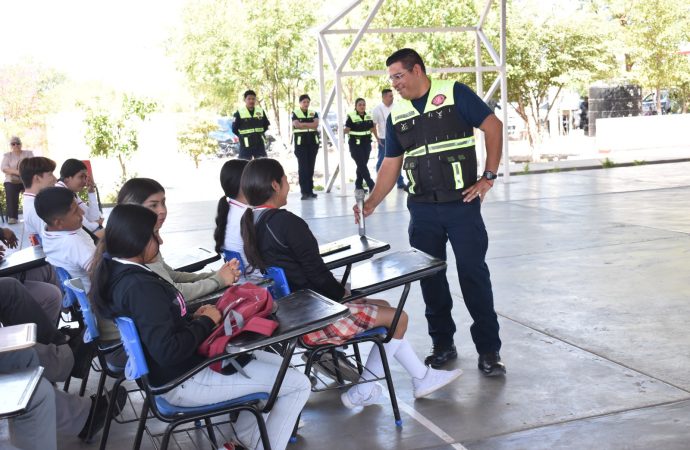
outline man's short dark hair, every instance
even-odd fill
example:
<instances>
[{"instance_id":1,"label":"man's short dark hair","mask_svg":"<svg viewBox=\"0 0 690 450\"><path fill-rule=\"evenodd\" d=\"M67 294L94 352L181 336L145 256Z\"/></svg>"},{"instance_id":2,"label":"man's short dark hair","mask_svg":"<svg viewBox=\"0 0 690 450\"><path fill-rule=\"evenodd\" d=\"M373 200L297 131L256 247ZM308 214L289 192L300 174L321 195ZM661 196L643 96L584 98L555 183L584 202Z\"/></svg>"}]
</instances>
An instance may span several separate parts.
<instances>
[{"instance_id":1,"label":"man's short dark hair","mask_svg":"<svg viewBox=\"0 0 690 450\"><path fill-rule=\"evenodd\" d=\"M56 163L51 159L43 157L33 157L29 158L26 158L21 161L19 165L20 178L26 189L27 188L31 188L33 181L33 177L36 175L41 175L48 172L53 172L56 168Z\"/></svg>"},{"instance_id":2,"label":"man's short dark hair","mask_svg":"<svg viewBox=\"0 0 690 450\"><path fill-rule=\"evenodd\" d=\"M398 50L388 57L386 61L386 65L387 67L397 62L401 62L405 69L411 71L416 63L417 64L420 65L423 73L426 73L425 65L421 57L415 50L408 48L405 48Z\"/></svg>"},{"instance_id":3,"label":"man's short dark hair","mask_svg":"<svg viewBox=\"0 0 690 450\"><path fill-rule=\"evenodd\" d=\"M243 95L244 99L251 95L256 97L256 95L255 91L251 90L246 90Z\"/></svg>"},{"instance_id":4,"label":"man's short dark hair","mask_svg":"<svg viewBox=\"0 0 690 450\"><path fill-rule=\"evenodd\" d=\"M303 94L299 96L299 101L300 103L305 99L311 100L308 94Z\"/></svg>"},{"instance_id":5,"label":"man's short dark hair","mask_svg":"<svg viewBox=\"0 0 690 450\"><path fill-rule=\"evenodd\" d=\"M61 187L49 187L39 192L36 196L34 203L35 210L38 216L47 224L52 226L56 219L65 215L69 212L75 197L71 190Z\"/></svg>"},{"instance_id":6,"label":"man's short dark hair","mask_svg":"<svg viewBox=\"0 0 690 450\"><path fill-rule=\"evenodd\" d=\"M384 96L389 93L392 93L392 89L388 88L384 88L381 92L381 95Z\"/></svg>"}]
</instances>

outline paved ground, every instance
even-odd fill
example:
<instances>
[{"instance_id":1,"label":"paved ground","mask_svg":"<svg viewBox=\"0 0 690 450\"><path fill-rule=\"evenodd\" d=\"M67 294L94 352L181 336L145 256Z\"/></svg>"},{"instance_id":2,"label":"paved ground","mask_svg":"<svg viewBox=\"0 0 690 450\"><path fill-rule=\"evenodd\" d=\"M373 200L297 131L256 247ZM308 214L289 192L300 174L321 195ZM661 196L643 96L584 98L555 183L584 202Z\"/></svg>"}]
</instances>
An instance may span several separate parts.
<instances>
[{"instance_id":1,"label":"paved ground","mask_svg":"<svg viewBox=\"0 0 690 450\"><path fill-rule=\"evenodd\" d=\"M610 449L687 449L690 432L690 334L686 331L690 310L690 162L510 177L510 184L497 183L482 207L491 242L488 256L504 346L501 354L509 370L506 378L486 379L476 370L476 357L469 333L470 320L464 305L451 259L448 274L456 305L453 314L459 329L456 340L461 355L456 365L466 372L456 383L426 399L414 401L407 376L397 362L392 365L405 426L396 430L389 403L353 412L342 407L336 393L313 394L303 415L307 423L300 431L300 439L290 449L555 449ZM170 216L164 228L164 254L188 245L211 245L215 202L177 203L170 197ZM298 194L290 194L288 208L305 218L321 242L356 233L349 210L354 199L323 193L316 201L300 202ZM405 194L396 190L367 223L368 235L390 242L393 250L407 248ZM429 347L420 291L415 285L405 308L412 318L407 336L421 357ZM135 427L114 426L108 448L129 447ZM60 449L85 448L74 439L64 439ZM395 300L397 291L384 297Z\"/></svg>"}]
</instances>

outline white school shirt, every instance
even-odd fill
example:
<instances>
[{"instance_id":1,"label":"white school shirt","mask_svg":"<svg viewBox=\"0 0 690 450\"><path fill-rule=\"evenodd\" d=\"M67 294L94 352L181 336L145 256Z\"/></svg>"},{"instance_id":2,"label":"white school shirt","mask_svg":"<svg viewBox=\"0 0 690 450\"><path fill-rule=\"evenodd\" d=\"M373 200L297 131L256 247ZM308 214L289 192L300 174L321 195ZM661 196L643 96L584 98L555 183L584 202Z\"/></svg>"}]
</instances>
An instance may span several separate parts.
<instances>
[{"instance_id":1,"label":"white school shirt","mask_svg":"<svg viewBox=\"0 0 690 450\"><path fill-rule=\"evenodd\" d=\"M35 194L25 192L23 195L23 209L24 229L26 234L29 238L29 242L33 242L31 238L33 236L39 236L42 240L41 236L46 224L37 214L34 206Z\"/></svg>"},{"instance_id":2,"label":"white school shirt","mask_svg":"<svg viewBox=\"0 0 690 450\"><path fill-rule=\"evenodd\" d=\"M79 196L75 195L76 200L79 207L84 212L83 225L85 227L92 232L96 231L100 226L97 221L100 219L101 215L98 206L98 202L96 192L88 193L89 202L87 203L83 202ZM62 181L58 181L54 186L70 189Z\"/></svg>"},{"instance_id":3,"label":"white school shirt","mask_svg":"<svg viewBox=\"0 0 690 450\"><path fill-rule=\"evenodd\" d=\"M379 139L385 139L386 131L386 122L391 112L393 104L389 107L382 103L380 103L373 109L372 114L372 118L377 130L377 132Z\"/></svg>"},{"instance_id":4,"label":"white school shirt","mask_svg":"<svg viewBox=\"0 0 690 450\"><path fill-rule=\"evenodd\" d=\"M240 221L248 206L234 199L227 198L229 204L229 208L225 233L225 238L223 246L224 249L239 252L241 256L243 265L246 267L247 261L243 246L244 245L241 234Z\"/></svg>"},{"instance_id":5,"label":"white school shirt","mask_svg":"<svg viewBox=\"0 0 690 450\"><path fill-rule=\"evenodd\" d=\"M42 246L48 263L54 266L63 268L73 277L77 277L81 279L86 293L90 291L90 281L88 270L96 250L96 247L91 237L81 228L74 231L49 231L44 228L42 234Z\"/></svg>"}]
</instances>

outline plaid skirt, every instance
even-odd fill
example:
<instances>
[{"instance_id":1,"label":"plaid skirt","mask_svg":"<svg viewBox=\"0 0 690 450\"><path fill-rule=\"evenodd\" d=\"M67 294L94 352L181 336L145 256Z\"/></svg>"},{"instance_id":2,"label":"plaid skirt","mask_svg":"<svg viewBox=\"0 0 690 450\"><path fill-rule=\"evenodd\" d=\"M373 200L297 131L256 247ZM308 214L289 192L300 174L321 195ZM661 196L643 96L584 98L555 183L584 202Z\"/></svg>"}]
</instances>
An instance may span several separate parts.
<instances>
[{"instance_id":1,"label":"plaid skirt","mask_svg":"<svg viewBox=\"0 0 690 450\"><path fill-rule=\"evenodd\" d=\"M358 334L369 329L373 328L377 318L378 308L376 305L368 304L359 304L347 303L350 313L348 316L342 318L322 329L313 332L303 336L302 339L306 345L313 346L327 344L341 344Z\"/></svg>"}]
</instances>

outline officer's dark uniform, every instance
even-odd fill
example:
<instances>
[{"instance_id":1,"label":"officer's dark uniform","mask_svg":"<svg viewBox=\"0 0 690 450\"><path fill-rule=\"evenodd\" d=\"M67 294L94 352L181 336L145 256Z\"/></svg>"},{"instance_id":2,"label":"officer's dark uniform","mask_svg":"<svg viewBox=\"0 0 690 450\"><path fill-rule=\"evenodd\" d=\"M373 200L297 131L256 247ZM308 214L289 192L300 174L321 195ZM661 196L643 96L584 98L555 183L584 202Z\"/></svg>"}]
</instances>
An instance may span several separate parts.
<instances>
[{"instance_id":1,"label":"officer's dark uniform","mask_svg":"<svg viewBox=\"0 0 690 450\"><path fill-rule=\"evenodd\" d=\"M232 126L232 130L239 138L240 149L238 158L243 159L250 160L254 158L265 157L266 155L264 134L270 124L262 108L257 106L251 111L245 106L243 106L234 113L234 121Z\"/></svg>"},{"instance_id":2,"label":"officer's dark uniform","mask_svg":"<svg viewBox=\"0 0 690 450\"><path fill-rule=\"evenodd\" d=\"M313 178L316 159L319 148L319 139L317 129L301 129L293 128L293 136L295 152L298 162L298 174L301 193L303 197L309 197L313 196ZM313 123L315 119L318 119L318 114L309 108L305 114L300 107L293 110L292 121L298 120L301 123Z\"/></svg>"},{"instance_id":3,"label":"officer's dark uniform","mask_svg":"<svg viewBox=\"0 0 690 450\"><path fill-rule=\"evenodd\" d=\"M345 126L350 129L348 142L351 156L356 164L356 178L355 185L356 189L363 189L363 181L366 181L369 191L373 190L375 184L371 176L367 165L370 156L372 136L371 130L374 126L372 118L368 113L360 115L355 111L349 113Z\"/></svg>"},{"instance_id":4,"label":"officer's dark uniform","mask_svg":"<svg viewBox=\"0 0 690 450\"><path fill-rule=\"evenodd\" d=\"M488 243L487 233L481 216L479 198L467 203L463 202L462 191L477 182L477 164L474 141L473 127L477 127L492 112L468 87L450 81L432 80L428 96L412 101L402 99L395 102L387 124L386 157L398 157L404 152L403 168L409 180L408 208L410 212L409 237L410 245L440 259L446 260L446 244L449 239L455 256L462 294L467 308L474 322L470 329L478 354L498 352L501 346L497 316L494 309L490 275L485 259ZM429 332L435 347L446 348L452 346L456 327L451 315L452 301L445 270L421 281ZM470 121L459 113L460 102L471 103L473 111L480 111ZM455 98L461 87L463 98Z\"/></svg>"}]
</instances>

